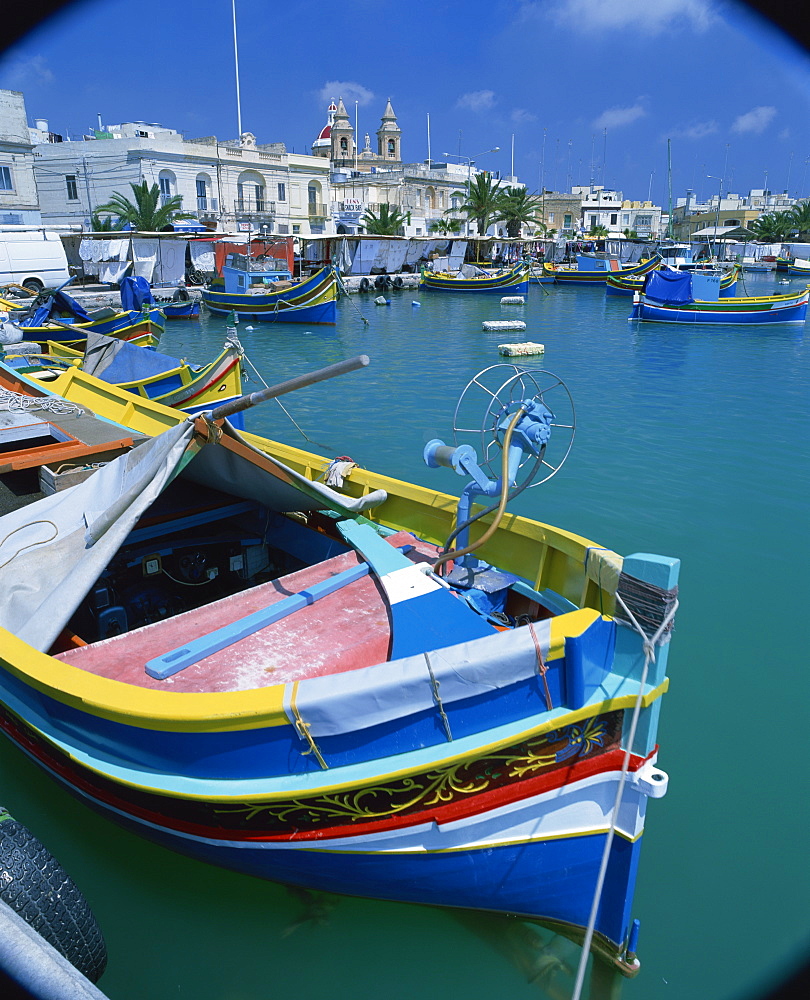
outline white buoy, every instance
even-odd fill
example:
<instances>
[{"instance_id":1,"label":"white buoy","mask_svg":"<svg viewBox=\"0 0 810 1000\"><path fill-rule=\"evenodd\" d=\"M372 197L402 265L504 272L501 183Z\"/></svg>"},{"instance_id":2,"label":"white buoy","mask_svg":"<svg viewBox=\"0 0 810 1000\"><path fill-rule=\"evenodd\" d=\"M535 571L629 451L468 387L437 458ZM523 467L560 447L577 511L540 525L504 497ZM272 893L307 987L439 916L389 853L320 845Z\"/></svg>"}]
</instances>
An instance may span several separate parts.
<instances>
[{"instance_id":1,"label":"white buoy","mask_svg":"<svg viewBox=\"0 0 810 1000\"><path fill-rule=\"evenodd\" d=\"M528 342L514 344L502 344L498 346L499 353L503 356L521 356L543 354L545 349L543 344Z\"/></svg>"},{"instance_id":2,"label":"white buoy","mask_svg":"<svg viewBox=\"0 0 810 1000\"><path fill-rule=\"evenodd\" d=\"M516 304L523 305L525 302L525 298L522 296L505 296L500 299L500 304Z\"/></svg>"},{"instance_id":3,"label":"white buoy","mask_svg":"<svg viewBox=\"0 0 810 1000\"><path fill-rule=\"evenodd\" d=\"M414 307L420 307L421 305L422 304L418 301L413 300L411 304Z\"/></svg>"},{"instance_id":4,"label":"white buoy","mask_svg":"<svg viewBox=\"0 0 810 1000\"><path fill-rule=\"evenodd\" d=\"M522 331L526 329L526 323L521 320L501 320L497 321L484 321L481 328L486 331L493 331L516 330Z\"/></svg>"},{"instance_id":5,"label":"white buoy","mask_svg":"<svg viewBox=\"0 0 810 1000\"><path fill-rule=\"evenodd\" d=\"M253 331L254 329L255 328L251 325L249 325L245 327L246 332L247 331Z\"/></svg>"}]
</instances>

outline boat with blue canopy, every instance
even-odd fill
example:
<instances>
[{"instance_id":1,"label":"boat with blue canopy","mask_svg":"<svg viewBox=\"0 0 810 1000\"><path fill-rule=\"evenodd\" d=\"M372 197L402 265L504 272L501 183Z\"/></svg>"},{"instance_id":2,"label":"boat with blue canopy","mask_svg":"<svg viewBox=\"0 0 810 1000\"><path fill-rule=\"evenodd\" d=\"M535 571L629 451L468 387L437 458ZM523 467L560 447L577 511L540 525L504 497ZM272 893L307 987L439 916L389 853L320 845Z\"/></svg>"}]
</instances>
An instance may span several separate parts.
<instances>
[{"instance_id":1,"label":"boat with blue canopy","mask_svg":"<svg viewBox=\"0 0 810 1000\"><path fill-rule=\"evenodd\" d=\"M622 267L617 257L602 253L578 253L577 263L572 265L549 263L542 263L542 275L557 284L588 285L603 288L609 276L624 278L645 275L659 266L661 262L661 257L655 254L648 259L637 264L626 267Z\"/></svg>"},{"instance_id":2,"label":"boat with blue canopy","mask_svg":"<svg viewBox=\"0 0 810 1000\"><path fill-rule=\"evenodd\" d=\"M643 291L635 293L630 320L686 324L702 323L732 325L804 324L806 318L810 285L799 292L775 295L720 298L719 293L720 276L708 273L658 270L647 276Z\"/></svg>"},{"instance_id":3,"label":"boat with blue canopy","mask_svg":"<svg viewBox=\"0 0 810 1000\"><path fill-rule=\"evenodd\" d=\"M612 274L607 277L605 287L606 295L631 297L636 291L643 291L645 276L619 277ZM701 273L715 274L720 277L719 288L720 297L735 296L738 281L742 269L739 264L735 264L728 268L701 269ZM663 266L661 270L666 270L668 266Z\"/></svg>"}]
</instances>

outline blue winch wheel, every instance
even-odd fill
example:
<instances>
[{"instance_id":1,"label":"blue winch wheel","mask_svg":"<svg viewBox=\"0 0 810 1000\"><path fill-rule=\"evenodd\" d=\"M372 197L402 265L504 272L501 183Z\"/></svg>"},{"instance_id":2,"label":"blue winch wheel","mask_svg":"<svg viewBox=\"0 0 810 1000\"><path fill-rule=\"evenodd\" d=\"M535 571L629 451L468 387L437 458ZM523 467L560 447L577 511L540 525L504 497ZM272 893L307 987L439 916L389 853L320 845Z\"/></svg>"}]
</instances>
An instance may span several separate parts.
<instances>
[{"instance_id":1,"label":"blue winch wheel","mask_svg":"<svg viewBox=\"0 0 810 1000\"><path fill-rule=\"evenodd\" d=\"M84 896L72 880L39 840L0 806L0 898L33 929L89 980L94 983L100 978L107 964L107 952L102 933Z\"/></svg>"}]
</instances>

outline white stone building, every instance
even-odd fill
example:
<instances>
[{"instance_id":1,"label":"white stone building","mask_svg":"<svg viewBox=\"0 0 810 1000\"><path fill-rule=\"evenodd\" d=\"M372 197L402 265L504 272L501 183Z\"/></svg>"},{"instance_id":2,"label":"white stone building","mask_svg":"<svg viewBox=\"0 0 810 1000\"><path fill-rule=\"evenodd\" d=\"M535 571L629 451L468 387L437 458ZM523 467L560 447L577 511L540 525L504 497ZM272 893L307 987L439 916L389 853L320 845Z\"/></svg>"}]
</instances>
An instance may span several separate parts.
<instances>
[{"instance_id":1,"label":"white stone building","mask_svg":"<svg viewBox=\"0 0 810 1000\"><path fill-rule=\"evenodd\" d=\"M24 97L20 92L0 89L0 225L40 225L41 219L34 168L33 144L29 135Z\"/></svg>"},{"instance_id":2,"label":"white stone building","mask_svg":"<svg viewBox=\"0 0 810 1000\"><path fill-rule=\"evenodd\" d=\"M611 237L620 237L626 229L636 232L639 237L658 237L661 231L662 209L649 201L637 201L625 200L621 191L606 188L602 185L572 186L572 193L579 196L581 200L581 231L586 234L596 226L603 226Z\"/></svg>"},{"instance_id":3,"label":"white stone building","mask_svg":"<svg viewBox=\"0 0 810 1000\"><path fill-rule=\"evenodd\" d=\"M35 148L35 169L43 220L53 223L90 225L91 212L118 192L132 200L131 183L158 184L163 198L180 195L183 209L209 228L227 232L246 231L305 236L330 232L329 163L315 156L289 153L283 143L258 144L251 133L243 133L240 141L221 141L214 137L187 140L177 131L152 123L133 122L101 128L85 141L39 143ZM30 132L47 134L47 128Z\"/></svg>"}]
</instances>

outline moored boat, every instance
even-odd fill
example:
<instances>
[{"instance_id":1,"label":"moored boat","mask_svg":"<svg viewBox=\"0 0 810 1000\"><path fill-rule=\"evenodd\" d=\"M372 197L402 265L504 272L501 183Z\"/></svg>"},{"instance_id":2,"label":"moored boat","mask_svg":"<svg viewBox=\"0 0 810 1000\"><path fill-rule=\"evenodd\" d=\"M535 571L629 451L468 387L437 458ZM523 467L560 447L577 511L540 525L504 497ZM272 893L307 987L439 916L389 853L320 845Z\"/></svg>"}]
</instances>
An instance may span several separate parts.
<instances>
[{"instance_id":1,"label":"moored boat","mask_svg":"<svg viewBox=\"0 0 810 1000\"><path fill-rule=\"evenodd\" d=\"M286 265L279 259L271 257L257 257L239 253L231 253L221 268L221 275L201 291L202 301L211 312L221 315L233 313L242 318L270 322L304 323L334 325L336 321L336 306L338 290L337 275L335 267L327 266L300 280L294 280Z\"/></svg>"},{"instance_id":2,"label":"moored boat","mask_svg":"<svg viewBox=\"0 0 810 1000\"><path fill-rule=\"evenodd\" d=\"M687 324L760 325L787 324L803 324L806 318L810 285L799 292L776 295L717 298L693 298L693 282L705 276L685 272L657 271L648 276L643 291L635 293L630 320Z\"/></svg>"},{"instance_id":3,"label":"moored boat","mask_svg":"<svg viewBox=\"0 0 810 1000\"><path fill-rule=\"evenodd\" d=\"M503 481L521 490L553 476L570 452L575 424L571 399L560 380L545 372L498 364L470 381L456 407L453 447L435 439L424 449L427 465L468 479L460 498L355 468L339 493L317 482L329 460L232 429L227 406L192 420L70 368L46 385L0 365L4 388L34 400L69 400L154 438L72 489L59 506L47 498L0 520L0 726L25 752L86 803L143 835L208 862L300 886L381 898L504 912L537 919L635 973L632 898L648 798L663 796L668 778L656 766L656 733L677 592L678 560L641 553L625 557L570 532L504 512ZM485 448L480 460L463 440L467 433Z\"/></svg>"},{"instance_id":4,"label":"moored boat","mask_svg":"<svg viewBox=\"0 0 810 1000\"><path fill-rule=\"evenodd\" d=\"M529 266L523 262L512 267L494 271L464 264L458 272L433 272L423 267L420 275L419 288L434 291L445 291L471 293L527 294L528 290Z\"/></svg>"},{"instance_id":5,"label":"moored boat","mask_svg":"<svg viewBox=\"0 0 810 1000\"><path fill-rule=\"evenodd\" d=\"M42 345L42 353L37 355L26 353L15 356L7 351L6 362L16 370L41 380L74 365L105 382L137 395L189 413L197 413L240 397L242 393L241 362L244 352L235 334L229 335L219 356L207 365L193 366L182 360L89 331L84 349L77 349L66 344L52 341ZM242 413L232 418L236 426L242 427Z\"/></svg>"},{"instance_id":6,"label":"moored boat","mask_svg":"<svg viewBox=\"0 0 810 1000\"><path fill-rule=\"evenodd\" d=\"M625 278L645 275L659 266L662 259L656 254L648 259L630 267L622 268L616 258L578 255L578 264L572 265L543 263L543 275L560 284L568 284L589 285L597 287L604 287L608 277ZM596 263L607 266L595 267Z\"/></svg>"},{"instance_id":7,"label":"moored boat","mask_svg":"<svg viewBox=\"0 0 810 1000\"><path fill-rule=\"evenodd\" d=\"M173 301L160 303L160 308L167 320L186 319L198 319L200 312L200 301L195 299L187 299L189 300Z\"/></svg>"},{"instance_id":8,"label":"moored boat","mask_svg":"<svg viewBox=\"0 0 810 1000\"><path fill-rule=\"evenodd\" d=\"M606 280L606 295L631 297L635 292L643 290L645 276L627 277L620 277L610 274ZM739 265L734 264L731 268L726 270L714 269L708 269L700 273L715 274L720 278L719 287L719 295L723 297L734 296L741 269Z\"/></svg>"},{"instance_id":9,"label":"moored boat","mask_svg":"<svg viewBox=\"0 0 810 1000\"><path fill-rule=\"evenodd\" d=\"M787 265L787 272L793 276L800 276L808 278L810 281L810 260L806 260L798 257L790 261Z\"/></svg>"}]
</instances>

